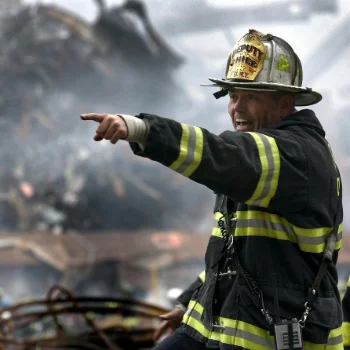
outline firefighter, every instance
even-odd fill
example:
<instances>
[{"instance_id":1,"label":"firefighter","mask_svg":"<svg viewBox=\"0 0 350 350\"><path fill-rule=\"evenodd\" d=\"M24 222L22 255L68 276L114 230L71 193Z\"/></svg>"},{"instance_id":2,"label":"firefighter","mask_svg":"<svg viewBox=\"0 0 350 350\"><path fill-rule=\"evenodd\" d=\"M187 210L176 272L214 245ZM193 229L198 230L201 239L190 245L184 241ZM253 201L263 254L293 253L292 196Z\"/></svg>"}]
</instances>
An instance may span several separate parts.
<instances>
[{"instance_id":1,"label":"firefighter","mask_svg":"<svg viewBox=\"0 0 350 350\"><path fill-rule=\"evenodd\" d=\"M349 277L347 287L344 297L342 301L343 313L343 331L344 349L346 350L350 350L350 275Z\"/></svg>"},{"instance_id":2,"label":"firefighter","mask_svg":"<svg viewBox=\"0 0 350 350\"><path fill-rule=\"evenodd\" d=\"M181 326L156 346L156 350L213 349L343 349L341 303L337 283L336 261L341 244L342 224L342 191L341 180L322 126L312 110L306 109L296 110L295 106L308 106L319 102L323 97L311 88L302 87L302 64L288 42L271 34L266 35L252 29L239 40L230 53L224 79L209 79L220 90L213 95L217 98L228 95L228 113L237 132L227 130L218 136L202 128L149 114L142 113L137 116L89 113L81 115L82 120L92 120L99 123L94 139L98 141L105 139L114 144L121 139L128 141L135 154L158 162L214 191L217 195L214 207L214 223L205 256L205 275L181 298L181 304L165 317L157 336L178 326L178 321L184 311Z\"/></svg>"}]
</instances>

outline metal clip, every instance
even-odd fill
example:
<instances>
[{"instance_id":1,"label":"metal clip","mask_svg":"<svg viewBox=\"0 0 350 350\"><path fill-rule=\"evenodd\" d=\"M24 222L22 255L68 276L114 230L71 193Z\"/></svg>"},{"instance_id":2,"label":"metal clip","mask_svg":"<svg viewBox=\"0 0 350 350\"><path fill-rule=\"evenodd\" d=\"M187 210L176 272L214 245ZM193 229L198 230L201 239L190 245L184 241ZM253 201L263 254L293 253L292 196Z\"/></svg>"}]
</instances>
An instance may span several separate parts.
<instances>
[{"instance_id":1,"label":"metal clip","mask_svg":"<svg viewBox=\"0 0 350 350\"><path fill-rule=\"evenodd\" d=\"M270 326L273 322L273 320L269 313L269 310L265 308L263 297L260 295L259 299L261 300L262 307L261 311Z\"/></svg>"},{"instance_id":2,"label":"metal clip","mask_svg":"<svg viewBox=\"0 0 350 350\"><path fill-rule=\"evenodd\" d=\"M219 276L218 280L221 280L221 277L226 276L228 276L230 280L232 277L233 276L237 275L237 272L235 271L231 271L229 267L228 266L227 272L223 273L221 272L217 275Z\"/></svg>"},{"instance_id":3,"label":"metal clip","mask_svg":"<svg viewBox=\"0 0 350 350\"><path fill-rule=\"evenodd\" d=\"M234 239L232 235L230 235L229 240L227 243L226 251L231 253L232 255L233 251L231 251L231 247L232 248L234 243Z\"/></svg>"},{"instance_id":4,"label":"metal clip","mask_svg":"<svg viewBox=\"0 0 350 350\"><path fill-rule=\"evenodd\" d=\"M233 226L234 228L237 222L237 218L235 217L234 217L230 219L230 224L231 222L232 223L235 225ZM231 229L232 228L231 223L230 225Z\"/></svg>"},{"instance_id":5,"label":"metal clip","mask_svg":"<svg viewBox=\"0 0 350 350\"><path fill-rule=\"evenodd\" d=\"M273 322L273 320L269 313L269 310L265 309L261 309L262 314L266 317L265 318L269 325L271 325Z\"/></svg>"},{"instance_id":6,"label":"metal clip","mask_svg":"<svg viewBox=\"0 0 350 350\"><path fill-rule=\"evenodd\" d=\"M221 333L225 331L226 329L226 327L224 325L220 324L213 323L212 325L212 329L219 329L217 330L221 332Z\"/></svg>"},{"instance_id":7,"label":"metal clip","mask_svg":"<svg viewBox=\"0 0 350 350\"><path fill-rule=\"evenodd\" d=\"M306 320L311 310L311 307L309 307L307 301L304 306L305 306L305 310L299 321L299 323L302 329L305 326Z\"/></svg>"}]
</instances>

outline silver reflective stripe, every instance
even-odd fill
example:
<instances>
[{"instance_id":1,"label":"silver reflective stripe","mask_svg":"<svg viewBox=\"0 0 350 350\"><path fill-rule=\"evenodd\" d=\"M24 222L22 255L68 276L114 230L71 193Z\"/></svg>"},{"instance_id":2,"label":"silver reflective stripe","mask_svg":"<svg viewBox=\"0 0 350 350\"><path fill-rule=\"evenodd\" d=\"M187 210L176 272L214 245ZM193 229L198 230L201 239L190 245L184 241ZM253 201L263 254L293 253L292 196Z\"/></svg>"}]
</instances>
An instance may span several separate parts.
<instances>
[{"instance_id":1,"label":"silver reflective stripe","mask_svg":"<svg viewBox=\"0 0 350 350\"><path fill-rule=\"evenodd\" d=\"M291 226L287 226L280 223L276 223L268 221L262 220L252 219L247 220L237 220L237 231L241 228L264 228L269 229L280 232L284 232L287 235L292 236L288 238L296 242L304 244L316 245L324 243L327 241L328 235L312 237L307 237L296 234Z\"/></svg>"},{"instance_id":2,"label":"silver reflective stripe","mask_svg":"<svg viewBox=\"0 0 350 350\"><path fill-rule=\"evenodd\" d=\"M320 253L324 251L324 248L330 233L332 232L332 227L324 227L304 228L293 225L284 218L276 214L253 210L248 210L246 211L237 211L236 214L237 221L234 235L241 237L248 236L265 237L287 241L298 244L300 249L303 251L311 253ZM342 224L339 224L335 248L336 249L340 249L342 241ZM213 227L212 235L220 237L220 229Z\"/></svg>"},{"instance_id":3,"label":"silver reflective stripe","mask_svg":"<svg viewBox=\"0 0 350 350\"><path fill-rule=\"evenodd\" d=\"M188 309L185 314L185 315L190 316L198 321L201 321L201 314L197 311L193 309Z\"/></svg>"},{"instance_id":4,"label":"silver reflective stripe","mask_svg":"<svg viewBox=\"0 0 350 350\"><path fill-rule=\"evenodd\" d=\"M255 344L267 347L267 348L272 349L275 347L273 339L268 339L248 331L237 328L238 326L243 327L241 326L254 330L255 328L256 332L262 331L268 333L268 331L263 330L259 328L241 321L228 320L223 318L217 317L218 323L213 325L211 331L205 330L209 335L209 339L222 342L234 345L238 345L242 342L247 341L253 342ZM193 309L189 309L186 313L187 316L191 317L202 324L201 317L201 313ZM231 327L227 325L228 322L232 323L236 323L237 327ZM230 337L228 343L228 339L223 339L225 335Z\"/></svg>"},{"instance_id":5,"label":"silver reflective stripe","mask_svg":"<svg viewBox=\"0 0 350 350\"><path fill-rule=\"evenodd\" d=\"M181 124L182 129L182 133L180 142L179 147L179 153L178 158L168 167L171 169L176 171L184 176L188 177L192 175L200 165L202 159L203 153L204 138L202 129L198 127L190 126L185 124Z\"/></svg>"},{"instance_id":6,"label":"silver reflective stripe","mask_svg":"<svg viewBox=\"0 0 350 350\"><path fill-rule=\"evenodd\" d=\"M339 336L329 338L327 344L328 345L337 345L342 343L343 341L343 336L341 335L337 335Z\"/></svg>"},{"instance_id":7,"label":"silver reflective stripe","mask_svg":"<svg viewBox=\"0 0 350 350\"><path fill-rule=\"evenodd\" d=\"M275 348L275 344L273 340L266 339L249 332L238 329L236 330L232 328L227 328L227 330L223 333L230 335L240 338L248 340L260 345L273 349Z\"/></svg>"},{"instance_id":8,"label":"silver reflective stripe","mask_svg":"<svg viewBox=\"0 0 350 350\"><path fill-rule=\"evenodd\" d=\"M176 171L182 174L193 162L194 158L194 154L196 143L196 134L195 130L193 126L188 126L189 131L189 135L186 158L181 165L176 169Z\"/></svg>"},{"instance_id":9,"label":"silver reflective stripe","mask_svg":"<svg viewBox=\"0 0 350 350\"><path fill-rule=\"evenodd\" d=\"M267 208L270 202L275 195L278 185L280 173L280 166L281 166L279 150L274 138L260 133L252 132L248 132L255 141L258 152L261 168L259 179L253 194L246 202L246 204Z\"/></svg>"},{"instance_id":10,"label":"silver reflective stripe","mask_svg":"<svg viewBox=\"0 0 350 350\"><path fill-rule=\"evenodd\" d=\"M266 157L267 162L268 166L268 172L266 177L264 186L262 192L259 197L254 200L252 204L253 205L259 206L264 198L266 198L270 190L271 184L275 169L274 160L273 160L271 144L269 142L266 136L262 134L259 134L260 137L265 147Z\"/></svg>"}]
</instances>

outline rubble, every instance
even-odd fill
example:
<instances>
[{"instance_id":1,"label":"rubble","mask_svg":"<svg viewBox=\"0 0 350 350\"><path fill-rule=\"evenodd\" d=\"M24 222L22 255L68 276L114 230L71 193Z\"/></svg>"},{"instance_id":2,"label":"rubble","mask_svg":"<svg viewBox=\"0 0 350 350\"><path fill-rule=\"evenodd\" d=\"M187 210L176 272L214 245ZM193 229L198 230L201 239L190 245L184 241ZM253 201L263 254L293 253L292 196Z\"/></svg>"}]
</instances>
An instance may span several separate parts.
<instances>
[{"instance_id":1,"label":"rubble","mask_svg":"<svg viewBox=\"0 0 350 350\"><path fill-rule=\"evenodd\" d=\"M72 13L51 5L24 6L15 14L8 14L0 24L0 85L2 93L0 99L0 116L1 130L0 157L2 166L0 192L0 229L27 232L39 230L60 234L70 230L85 232L98 230L151 228L162 229L166 226L177 229L188 229L190 224L200 213L201 207L195 199L202 192L188 182L178 180L177 176L166 169L159 170L131 156L127 145L118 146L118 150L94 144L87 135L92 135L91 126L81 123L78 118L81 113L89 111L98 111L132 110L136 112L150 110L169 113L169 96L183 97L183 105L190 102L172 80L172 74L184 61L161 37L152 25L142 2L128 1L123 5L112 9L101 8L101 14L95 23L89 24ZM174 189L174 183L189 189L189 195L193 194L193 200L185 201ZM185 220L176 220L175 215L190 209L192 217Z\"/></svg>"},{"instance_id":2,"label":"rubble","mask_svg":"<svg viewBox=\"0 0 350 350\"><path fill-rule=\"evenodd\" d=\"M14 305L0 310L0 343L8 349L27 350L40 348L44 350L49 349L99 349L118 350L149 349L154 345L152 336L158 322L158 316L168 311L159 307L129 299L96 297L77 297L69 290L60 286L53 286L48 292L45 300L34 300Z\"/></svg>"}]
</instances>

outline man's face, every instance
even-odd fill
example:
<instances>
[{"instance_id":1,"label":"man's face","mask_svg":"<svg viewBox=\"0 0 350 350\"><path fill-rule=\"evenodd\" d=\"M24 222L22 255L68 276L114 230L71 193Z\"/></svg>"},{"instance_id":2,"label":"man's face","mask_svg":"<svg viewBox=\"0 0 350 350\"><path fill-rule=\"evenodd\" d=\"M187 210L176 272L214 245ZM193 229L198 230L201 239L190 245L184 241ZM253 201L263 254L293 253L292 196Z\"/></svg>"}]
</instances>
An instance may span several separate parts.
<instances>
[{"instance_id":1,"label":"man's face","mask_svg":"<svg viewBox=\"0 0 350 350\"><path fill-rule=\"evenodd\" d=\"M273 98L273 92L240 90L229 91L229 96L230 98L228 106L228 112L232 120L233 125L236 131L256 131L270 125L278 123L284 117L285 111L283 105L284 100L283 96L279 99Z\"/></svg>"}]
</instances>

